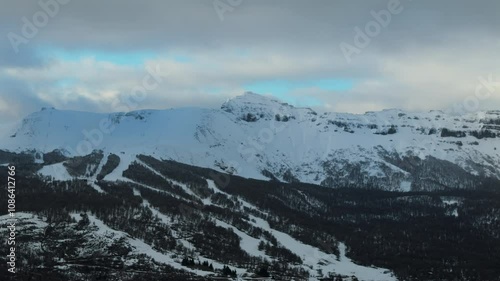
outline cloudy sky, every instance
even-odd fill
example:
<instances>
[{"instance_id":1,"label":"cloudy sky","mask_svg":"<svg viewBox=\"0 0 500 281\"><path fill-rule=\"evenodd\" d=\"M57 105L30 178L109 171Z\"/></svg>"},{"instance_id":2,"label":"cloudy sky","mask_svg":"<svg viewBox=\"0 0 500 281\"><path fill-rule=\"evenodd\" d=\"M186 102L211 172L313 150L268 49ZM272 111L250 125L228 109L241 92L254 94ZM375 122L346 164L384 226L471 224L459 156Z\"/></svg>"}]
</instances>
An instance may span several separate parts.
<instances>
[{"instance_id":1,"label":"cloudy sky","mask_svg":"<svg viewBox=\"0 0 500 281\"><path fill-rule=\"evenodd\" d=\"M142 98L129 109L180 107L185 106L217 107L228 98L250 91L275 96L292 104L336 111L361 113L365 111L396 107L416 111L434 109L462 108L465 103L467 109L500 109L500 52L500 1L431 1L391 0L369 1L223 0L136 1L126 0L55 0L23 1L1 0L0 21L0 102L0 122L11 122L45 106L65 109L105 112L122 110L118 105L140 93ZM138 90L145 87L145 80L149 80L146 92Z\"/></svg>"}]
</instances>

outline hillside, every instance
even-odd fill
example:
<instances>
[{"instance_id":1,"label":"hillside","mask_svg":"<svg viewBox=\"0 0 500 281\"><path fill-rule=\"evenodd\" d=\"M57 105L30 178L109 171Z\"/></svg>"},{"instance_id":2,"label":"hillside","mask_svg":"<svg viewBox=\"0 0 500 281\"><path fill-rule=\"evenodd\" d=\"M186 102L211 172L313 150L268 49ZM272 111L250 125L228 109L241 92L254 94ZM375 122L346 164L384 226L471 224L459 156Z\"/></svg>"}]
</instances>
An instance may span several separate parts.
<instances>
[{"instance_id":1,"label":"hillside","mask_svg":"<svg viewBox=\"0 0 500 281\"><path fill-rule=\"evenodd\" d=\"M298 181L332 187L366 185L388 190L431 190L451 188L462 188L469 189L489 178L500 179L500 154L498 138L500 134L500 111L480 112L463 116L452 116L442 112L412 113L394 109L360 115L343 113L317 112L307 108L298 108L251 92L224 102L220 109L186 108L162 110L144 110L125 113L103 114L46 109L29 115L20 124L0 140L0 149L16 152L31 151L37 154L37 160L43 162L42 154L57 151L66 156L85 156L95 150L102 150L106 155L113 154L121 159L119 170L124 171L135 159L136 155L143 154L256 179L277 179L284 182Z\"/></svg>"},{"instance_id":2,"label":"hillside","mask_svg":"<svg viewBox=\"0 0 500 281\"><path fill-rule=\"evenodd\" d=\"M500 256L500 199L496 183L477 187L476 191L454 190L426 192L405 192L383 191L363 186L356 188L339 187L335 189L309 184L254 180L140 154L123 172L115 173L120 165L115 156L96 151L84 157L64 158L53 154L43 156L67 175L67 180L45 177L36 172L48 168L28 154L2 153L3 159L10 157L10 165L16 165L16 232L18 277L28 281L43 275L43 280L234 280L333 280L337 281L439 280L498 280ZM13 220L3 208L0 217L2 225ZM8 193L0 193L0 200L6 202ZM7 174L7 167L2 163L0 173ZM4 263L0 274L8 274ZM2 235L7 235L7 228L2 228ZM6 244L2 244L2 251L7 252Z\"/></svg>"}]
</instances>

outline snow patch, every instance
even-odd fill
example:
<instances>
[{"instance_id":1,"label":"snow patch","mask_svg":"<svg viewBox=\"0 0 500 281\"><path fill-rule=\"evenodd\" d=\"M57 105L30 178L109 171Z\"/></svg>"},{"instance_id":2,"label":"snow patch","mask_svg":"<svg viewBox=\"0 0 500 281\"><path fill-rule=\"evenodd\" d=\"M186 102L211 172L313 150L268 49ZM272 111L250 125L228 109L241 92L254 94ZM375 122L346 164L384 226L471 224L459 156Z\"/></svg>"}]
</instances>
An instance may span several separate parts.
<instances>
[{"instance_id":1,"label":"snow patch","mask_svg":"<svg viewBox=\"0 0 500 281\"><path fill-rule=\"evenodd\" d=\"M37 172L43 176L45 176L50 177L57 181L68 181L74 178L69 174L67 170L64 166L63 163L56 163L58 164L47 165L42 168Z\"/></svg>"}]
</instances>

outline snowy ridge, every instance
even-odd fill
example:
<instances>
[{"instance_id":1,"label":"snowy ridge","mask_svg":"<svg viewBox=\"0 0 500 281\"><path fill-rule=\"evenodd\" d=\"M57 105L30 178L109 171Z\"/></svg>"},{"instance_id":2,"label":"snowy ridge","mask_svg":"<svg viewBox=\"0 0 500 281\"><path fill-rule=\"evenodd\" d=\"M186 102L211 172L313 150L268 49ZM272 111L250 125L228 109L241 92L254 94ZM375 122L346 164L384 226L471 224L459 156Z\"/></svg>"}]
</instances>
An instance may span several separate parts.
<instances>
[{"instance_id":1,"label":"snowy ridge","mask_svg":"<svg viewBox=\"0 0 500 281\"><path fill-rule=\"evenodd\" d=\"M59 149L69 156L84 155L96 150L119 155L121 159L119 170L124 171L137 155L142 154L258 179L276 178L283 181L298 181L319 184L331 187L352 184L371 184L393 190L400 190L434 188L430 183L418 182L417 174L426 166L434 165L435 159L445 161L438 164L455 165L472 176L500 178L500 146L496 136L500 137L500 111L493 111L455 116L439 111L415 113L394 109L362 114L332 113L319 113L307 108L297 108L270 98L251 93L246 93L224 103L220 110L196 108L185 108L165 110L144 110L125 113L104 114L46 109L36 112L25 118L14 134L0 138L0 149L18 152L32 150L44 153ZM419 167L412 170L403 163L409 158L420 159ZM107 175L108 180L117 179L121 173ZM458 183L460 188L468 188L466 184Z\"/></svg>"}]
</instances>

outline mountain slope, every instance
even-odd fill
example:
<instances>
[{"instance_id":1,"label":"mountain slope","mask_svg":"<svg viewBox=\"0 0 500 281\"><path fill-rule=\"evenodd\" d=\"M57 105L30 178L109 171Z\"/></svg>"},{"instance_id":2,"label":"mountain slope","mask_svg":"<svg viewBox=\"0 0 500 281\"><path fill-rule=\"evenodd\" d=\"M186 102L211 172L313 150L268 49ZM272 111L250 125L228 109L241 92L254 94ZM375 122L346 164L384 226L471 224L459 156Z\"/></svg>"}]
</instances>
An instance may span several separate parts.
<instances>
[{"instance_id":1,"label":"mountain slope","mask_svg":"<svg viewBox=\"0 0 500 281\"><path fill-rule=\"evenodd\" d=\"M113 157L96 152L88 156L57 160L67 172L68 182L40 176L27 170L28 156L19 155L10 163L17 166L16 214L18 274L28 280L40 275L45 280L232 280L238 277L244 280L269 280L268 274L276 280L341 280L345 281L434 280L496 280L500 272L497 265L500 260L500 203L498 190L411 192L401 192L346 188L333 189L309 184L248 179L140 154L114 181L97 180L96 173L107 176L115 173L116 165L106 165ZM0 213L0 222L5 225L13 220L4 208ZM32 163L32 171L36 172L44 163ZM9 195L0 192L0 201L7 202ZM8 168L0 165L0 174L6 174ZM3 263L0 275L9 274ZM8 228L1 228L2 235L8 235ZM0 248L7 253L7 246L5 242Z\"/></svg>"},{"instance_id":2,"label":"mountain slope","mask_svg":"<svg viewBox=\"0 0 500 281\"><path fill-rule=\"evenodd\" d=\"M140 154L144 154L257 179L276 179L289 182L297 181L334 187L339 186L370 186L392 190L428 190L452 188L470 188L487 178L500 179L500 146L498 140L500 136L500 111L481 112L462 116L451 116L439 111L423 113L412 113L394 109L360 115L341 113L319 113L307 108L297 108L270 98L251 93L246 93L224 103L219 109L186 108L163 110L144 110L127 113L103 114L46 109L29 115L15 131L0 140L0 148L16 152L35 150L40 154L58 150L67 156L84 156L96 150L119 156L122 162L119 168L122 172Z\"/></svg>"}]
</instances>

